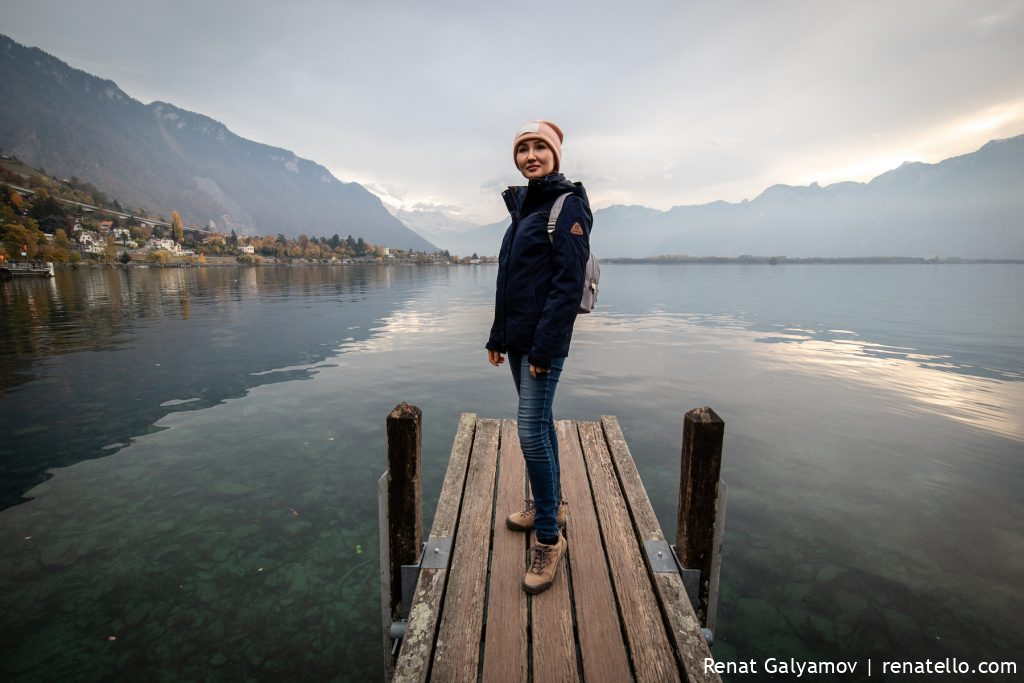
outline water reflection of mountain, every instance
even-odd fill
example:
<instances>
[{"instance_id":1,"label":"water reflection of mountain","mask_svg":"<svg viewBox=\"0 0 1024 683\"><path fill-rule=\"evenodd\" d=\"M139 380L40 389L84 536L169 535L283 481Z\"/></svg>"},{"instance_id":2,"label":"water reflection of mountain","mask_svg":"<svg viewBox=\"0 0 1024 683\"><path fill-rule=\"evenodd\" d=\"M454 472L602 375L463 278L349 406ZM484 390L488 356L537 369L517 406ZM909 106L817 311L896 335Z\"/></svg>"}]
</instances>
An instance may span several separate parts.
<instances>
[{"instance_id":1,"label":"water reflection of mountain","mask_svg":"<svg viewBox=\"0 0 1024 683\"><path fill-rule=\"evenodd\" d=\"M63 271L52 281L19 280L0 286L0 433L0 509L19 503L24 492L46 478L47 470L104 455L134 437L153 430L152 424L171 411L203 408L242 394L254 386L308 377L312 365L335 353L343 341L367 339L375 322L391 315L412 293L418 269L306 267L302 268L118 269ZM283 372L266 372L281 368L298 368Z\"/></svg>"}]
</instances>

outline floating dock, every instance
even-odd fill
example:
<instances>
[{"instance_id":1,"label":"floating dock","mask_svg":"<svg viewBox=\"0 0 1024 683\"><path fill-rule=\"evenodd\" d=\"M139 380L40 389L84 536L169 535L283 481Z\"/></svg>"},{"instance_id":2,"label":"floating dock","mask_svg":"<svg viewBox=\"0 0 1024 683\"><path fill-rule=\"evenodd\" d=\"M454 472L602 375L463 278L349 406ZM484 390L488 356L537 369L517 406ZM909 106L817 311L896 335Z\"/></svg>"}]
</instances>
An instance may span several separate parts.
<instances>
[{"instance_id":1,"label":"floating dock","mask_svg":"<svg viewBox=\"0 0 1024 683\"><path fill-rule=\"evenodd\" d=\"M704 565L704 572L684 569L660 527L616 417L604 416L598 421L557 421L563 497L568 501L567 550L552 587L540 595L528 596L521 587L533 535L506 529L506 515L522 508L530 490L515 421L461 416L430 533L424 544L419 483L420 414L418 409L403 403L388 417L389 469L381 479L381 567L385 681L610 681L720 681L719 675L705 670L713 626L722 519L717 483L721 454L721 420L707 407L687 414L687 426L696 419L697 429L684 439L679 521L703 547L688 563ZM694 467L696 460L706 461L699 427L711 424L713 468ZM711 477L713 491L704 491L693 476Z\"/></svg>"}]
</instances>

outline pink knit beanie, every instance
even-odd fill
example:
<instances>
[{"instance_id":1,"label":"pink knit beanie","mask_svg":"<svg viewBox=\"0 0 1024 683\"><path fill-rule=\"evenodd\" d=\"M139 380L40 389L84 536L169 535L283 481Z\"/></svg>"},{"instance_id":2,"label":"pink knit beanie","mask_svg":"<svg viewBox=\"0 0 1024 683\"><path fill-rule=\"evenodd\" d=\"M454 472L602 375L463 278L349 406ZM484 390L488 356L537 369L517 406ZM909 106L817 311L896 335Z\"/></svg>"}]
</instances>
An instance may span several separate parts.
<instances>
[{"instance_id":1,"label":"pink knit beanie","mask_svg":"<svg viewBox=\"0 0 1024 683\"><path fill-rule=\"evenodd\" d=\"M537 139L544 141L553 152L555 161L554 170L558 171L560 166L561 150L561 145L563 138L563 132L555 123L545 120L530 121L522 126L516 131L513 147L513 157L515 163L517 146L524 140Z\"/></svg>"}]
</instances>

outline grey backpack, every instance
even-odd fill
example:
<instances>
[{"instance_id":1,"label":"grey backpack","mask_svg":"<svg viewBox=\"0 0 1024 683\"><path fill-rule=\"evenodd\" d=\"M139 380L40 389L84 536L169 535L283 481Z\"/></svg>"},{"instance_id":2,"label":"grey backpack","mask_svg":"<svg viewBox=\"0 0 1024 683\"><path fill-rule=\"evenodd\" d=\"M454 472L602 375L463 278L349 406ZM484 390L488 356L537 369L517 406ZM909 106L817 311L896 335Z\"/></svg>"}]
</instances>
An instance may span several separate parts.
<instances>
[{"instance_id":1,"label":"grey backpack","mask_svg":"<svg viewBox=\"0 0 1024 683\"><path fill-rule=\"evenodd\" d=\"M590 313L596 305L600 275L600 267L597 259L591 251L586 267L585 280L578 313ZM573 193L566 193L559 196L555 201L550 212L547 227L549 239L552 243L557 219L560 213L565 199Z\"/></svg>"}]
</instances>

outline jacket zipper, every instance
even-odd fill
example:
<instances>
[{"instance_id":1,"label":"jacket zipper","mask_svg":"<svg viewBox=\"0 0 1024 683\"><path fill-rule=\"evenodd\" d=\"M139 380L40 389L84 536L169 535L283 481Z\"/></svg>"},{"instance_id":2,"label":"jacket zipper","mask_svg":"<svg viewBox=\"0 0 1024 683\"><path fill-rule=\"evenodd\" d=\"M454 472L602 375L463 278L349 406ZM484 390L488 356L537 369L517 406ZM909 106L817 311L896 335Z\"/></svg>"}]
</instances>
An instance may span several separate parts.
<instances>
[{"instance_id":1,"label":"jacket zipper","mask_svg":"<svg viewBox=\"0 0 1024 683\"><path fill-rule=\"evenodd\" d=\"M505 277L502 283L502 346L508 347L506 303L507 285L509 278L509 271L511 263L511 258L512 244L518 231L519 215L518 207L515 202L515 187L508 187L502 194L513 222L512 229L512 234L509 241L509 251L507 255L508 260L506 264Z\"/></svg>"}]
</instances>

